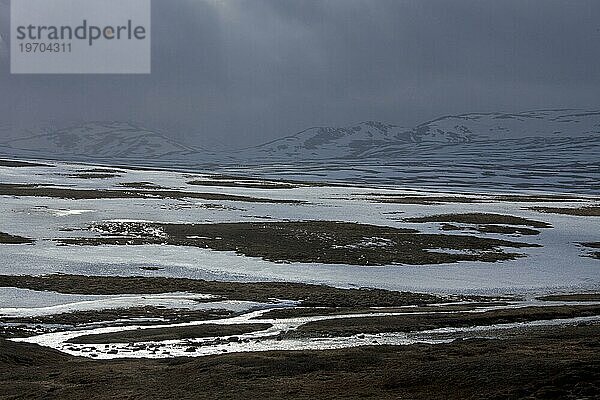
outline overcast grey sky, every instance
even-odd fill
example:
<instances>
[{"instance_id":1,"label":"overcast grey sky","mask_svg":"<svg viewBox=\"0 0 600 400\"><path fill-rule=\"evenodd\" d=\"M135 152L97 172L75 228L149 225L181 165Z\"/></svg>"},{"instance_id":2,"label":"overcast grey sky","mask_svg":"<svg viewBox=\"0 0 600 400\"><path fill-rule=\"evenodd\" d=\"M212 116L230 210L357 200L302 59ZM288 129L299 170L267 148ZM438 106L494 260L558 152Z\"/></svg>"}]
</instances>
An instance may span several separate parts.
<instances>
[{"instance_id":1,"label":"overcast grey sky","mask_svg":"<svg viewBox=\"0 0 600 400\"><path fill-rule=\"evenodd\" d=\"M555 107L600 108L600 0L589 0L275 0L154 0L152 23L152 74L144 76L124 75L58 75L10 75L8 58L0 42L0 125L27 126L31 124L61 126L87 121L108 120L130 121L159 130L185 143L209 146L219 142L238 147L288 135L314 125L349 125L362 120L378 120L407 126L446 114L476 111L512 111ZM8 0L0 0L0 34L8 41Z\"/></svg>"}]
</instances>

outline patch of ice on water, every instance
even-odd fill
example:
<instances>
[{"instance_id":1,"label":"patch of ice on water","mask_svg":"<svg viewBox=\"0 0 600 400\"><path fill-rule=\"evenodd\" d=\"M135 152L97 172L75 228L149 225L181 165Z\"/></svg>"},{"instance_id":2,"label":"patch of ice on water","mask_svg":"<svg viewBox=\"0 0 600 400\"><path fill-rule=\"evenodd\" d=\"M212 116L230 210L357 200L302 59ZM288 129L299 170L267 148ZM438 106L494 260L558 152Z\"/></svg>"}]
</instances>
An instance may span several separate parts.
<instances>
[{"instance_id":1,"label":"patch of ice on water","mask_svg":"<svg viewBox=\"0 0 600 400\"><path fill-rule=\"evenodd\" d=\"M82 214L94 212L94 210L72 210L62 209L60 210L50 210L54 215L59 216L81 215Z\"/></svg>"},{"instance_id":2,"label":"patch of ice on water","mask_svg":"<svg viewBox=\"0 0 600 400\"><path fill-rule=\"evenodd\" d=\"M212 299L220 299L212 294L202 294L179 292L159 294L135 295L88 295L64 294L52 292L13 288L0 288L0 316L7 317L29 317L79 311L95 311L109 309L149 306L173 308L202 309L229 309L236 311L261 305L257 303L245 303L221 301L206 302Z\"/></svg>"}]
</instances>

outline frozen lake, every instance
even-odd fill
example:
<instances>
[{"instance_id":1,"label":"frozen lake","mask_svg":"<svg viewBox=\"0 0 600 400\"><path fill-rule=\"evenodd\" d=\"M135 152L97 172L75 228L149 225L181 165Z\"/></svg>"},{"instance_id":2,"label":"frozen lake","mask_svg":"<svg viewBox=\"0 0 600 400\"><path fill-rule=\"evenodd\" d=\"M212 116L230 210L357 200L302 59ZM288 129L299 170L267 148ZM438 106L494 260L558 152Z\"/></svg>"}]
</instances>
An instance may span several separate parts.
<instances>
[{"instance_id":1,"label":"frozen lake","mask_svg":"<svg viewBox=\"0 0 600 400\"><path fill-rule=\"evenodd\" d=\"M600 287L599 261L588 256L579 243L600 241L599 217L590 217L542 213L529 209L534 206L571 207L598 205L598 197L586 195L563 200L525 202L500 200L479 194L480 201L464 203L442 202L431 204L400 204L379 201L382 196L478 196L449 192L355 186L291 185L285 188L257 187L240 179L214 183L209 175L175 172L114 169L107 177L91 179L84 174L94 174L95 168L74 164L57 164L56 166L19 168L0 167L1 182L5 184L32 184L81 190L126 190L129 184L142 182L164 190L237 196L276 200L298 200L294 204L194 198L169 198L153 195L142 198L73 199L52 197L4 195L0 204L0 231L33 239L35 243L27 245L0 244L0 275L59 273L101 275L184 277L233 281L282 281L320 283L342 287L366 287L442 293L523 294L594 290ZM493 213L511 215L548 223L553 227L540 230L539 235L523 236L463 230L457 233L481 237L514 240L542 246L517 249L526 257L493 263L466 261L451 264L366 266L310 263L277 263L229 252L193 247L165 245L123 246L64 246L54 240L58 238L98 236L87 226L108 221L144 221L168 223L203 223L317 220L345 221L401 228L412 228L424 233L440 233L441 223L408 223L404 218L451 213ZM519 191L519 196L541 192ZM200 184L188 184L200 180Z\"/></svg>"}]
</instances>

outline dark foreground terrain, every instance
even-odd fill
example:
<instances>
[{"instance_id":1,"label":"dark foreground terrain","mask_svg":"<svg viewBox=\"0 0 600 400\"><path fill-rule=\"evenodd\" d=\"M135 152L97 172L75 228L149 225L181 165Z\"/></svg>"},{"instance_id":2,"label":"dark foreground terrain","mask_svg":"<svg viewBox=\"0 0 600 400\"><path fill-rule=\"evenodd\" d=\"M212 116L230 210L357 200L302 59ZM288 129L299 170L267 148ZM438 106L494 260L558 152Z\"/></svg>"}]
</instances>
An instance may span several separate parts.
<instances>
[{"instance_id":1,"label":"dark foreground terrain","mask_svg":"<svg viewBox=\"0 0 600 400\"><path fill-rule=\"evenodd\" d=\"M97 361L65 355L49 349L27 344L18 344L0 339L0 399L34 398L55 399L275 399L286 398L313 399L354 398L399 399L600 399L600 326L578 326L532 330L500 340L480 339L465 340L443 345L381 346L325 351L282 352L231 354L207 357L154 360L127 360Z\"/></svg>"}]
</instances>

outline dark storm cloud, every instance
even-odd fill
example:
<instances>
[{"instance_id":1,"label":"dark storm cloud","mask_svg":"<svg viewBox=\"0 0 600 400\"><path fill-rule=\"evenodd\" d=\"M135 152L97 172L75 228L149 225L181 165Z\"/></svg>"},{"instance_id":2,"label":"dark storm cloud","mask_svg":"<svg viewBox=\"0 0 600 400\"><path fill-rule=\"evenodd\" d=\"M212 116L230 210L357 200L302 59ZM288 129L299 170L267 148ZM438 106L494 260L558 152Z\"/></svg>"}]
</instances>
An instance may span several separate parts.
<instances>
[{"instance_id":1,"label":"dark storm cloud","mask_svg":"<svg viewBox=\"0 0 600 400\"><path fill-rule=\"evenodd\" d=\"M241 146L288 134L313 125L343 125L370 119L409 125L443 114L477 111L508 111L537 108L566 107L597 108L600 104L600 3L594 0L566 1L366 0L206 0L155 0L153 4L153 73L149 76L9 76L7 58L0 59L1 77L0 116L4 122L24 126L34 121L48 121L57 126L88 120L130 120L167 133L173 137L189 143L212 145L218 142ZM6 1L0 1L0 34L7 38Z\"/></svg>"}]
</instances>

